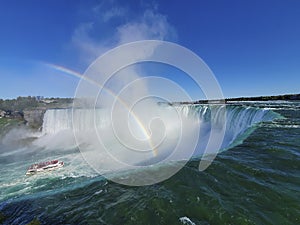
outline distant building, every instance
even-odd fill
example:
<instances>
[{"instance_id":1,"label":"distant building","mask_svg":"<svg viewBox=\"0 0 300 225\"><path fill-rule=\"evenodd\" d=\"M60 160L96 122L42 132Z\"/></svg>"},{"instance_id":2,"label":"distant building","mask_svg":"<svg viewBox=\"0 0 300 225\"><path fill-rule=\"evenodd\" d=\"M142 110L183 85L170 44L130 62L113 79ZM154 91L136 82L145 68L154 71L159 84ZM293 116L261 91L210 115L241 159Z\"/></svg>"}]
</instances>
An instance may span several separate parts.
<instances>
[{"instance_id":1,"label":"distant building","mask_svg":"<svg viewBox=\"0 0 300 225\"><path fill-rule=\"evenodd\" d=\"M44 98L44 96L37 96L34 98L38 101L42 101Z\"/></svg>"},{"instance_id":2,"label":"distant building","mask_svg":"<svg viewBox=\"0 0 300 225\"><path fill-rule=\"evenodd\" d=\"M43 99L45 100L40 100L43 102L48 104L51 103L55 102L55 100L47 99Z\"/></svg>"}]
</instances>

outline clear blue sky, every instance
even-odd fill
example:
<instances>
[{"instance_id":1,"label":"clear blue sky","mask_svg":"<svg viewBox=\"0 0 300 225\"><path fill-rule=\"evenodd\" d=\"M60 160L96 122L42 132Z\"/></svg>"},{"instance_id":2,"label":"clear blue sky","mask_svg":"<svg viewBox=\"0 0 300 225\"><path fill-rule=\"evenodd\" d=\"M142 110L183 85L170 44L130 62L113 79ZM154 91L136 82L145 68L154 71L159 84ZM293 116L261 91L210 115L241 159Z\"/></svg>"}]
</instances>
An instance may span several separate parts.
<instances>
[{"instance_id":1,"label":"clear blue sky","mask_svg":"<svg viewBox=\"0 0 300 225\"><path fill-rule=\"evenodd\" d=\"M98 56L110 48L126 42L143 39L156 39L173 41L190 49L200 56L213 71L219 82L226 97L267 95L271 95L300 92L300 0L254 0L250 1L234 0L155 1L150 4L145 1L93 1L89 0L71 1L49 0L45 1L31 0L24 1L9 0L0 2L0 98L13 98L19 96L35 95L68 97L72 97L79 79L45 66L45 63L56 64L83 73L88 65Z\"/></svg>"}]
</instances>

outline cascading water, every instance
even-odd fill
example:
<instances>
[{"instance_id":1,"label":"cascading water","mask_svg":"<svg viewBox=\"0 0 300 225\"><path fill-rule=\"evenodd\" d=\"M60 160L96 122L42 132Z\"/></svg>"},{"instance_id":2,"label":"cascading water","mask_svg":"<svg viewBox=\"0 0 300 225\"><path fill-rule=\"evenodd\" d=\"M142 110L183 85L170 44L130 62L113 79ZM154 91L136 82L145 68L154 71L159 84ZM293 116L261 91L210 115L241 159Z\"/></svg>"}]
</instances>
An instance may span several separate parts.
<instances>
[{"instance_id":1,"label":"cascading water","mask_svg":"<svg viewBox=\"0 0 300 225\"><path fill-rule=\"evenodd\" d=\"M4 224L26 224L33 220L35 215L42 223L57 224L63 223L67 224L86 223L90 221L103 222L98 220L98 216L102 213L106 223L113 223L117 224L132 223L131 216L139 216L140 224L145 224L154 214L159 206L162 209L168 206L168 210L161 210L162 215L157 221L167 221L171 218L175 218L172 222L176 224L179 218L185 218L187 210L193 211L197 205L201 211L203 206L208 205L207 212L213 216L212 223L220 216L220 210L224 210L225 220L230 217L237 224L252 218L249 223L257 221L262 224L272 221L274 215L264 211L265 207L270 207L270 202L276 202L272 209L282 217L280 222L288 224L297 224L297 217L284 217L287 210L281 210L280 204L284 200L292 203L289 209L296 215L299 199L297 195L292 195L298 187L297 179L299 160L299 134L300 130L299 103L291 103L289 107L281 108L281 104L256 104L250 103L251 107L246 106L226 105L226 112L227 122L224 142L229 148L243 140L253 131L251 138L245 139L245 144L219 155L210 168L203 172L199 172L195 161L189 163L178 173L167 181L156 185L134 188L108 182L105 178L97 173L81 158L77 148L65 151L60 145L55 149L51 150L29 146L8 155L1 154L1 170L0 195L1 205L0 209L7 218ZM182 105L161 107L166 113L176 107L183 116L189 118L200 126L202 130L199 141L202 144L206 132L210 132L210 123L218 122L217 115L211 122L211 113L214 109L222 113L221 106L215 105ZM73 130L73 125L68 126L68 121L72 116L72 110L47 110L43 122L52 126L44 127L42 139L57 134L51 142L44 142L47 146L61 137L65 141L64 131ZM51 160L58 159L64 161L66 165L63 169L30 177L24 175L29 165L36 162ZM94 124L94 119L88 120L88 110L82 110L82 121L74 121L78 124L89 122L85 129ZM199 213L194 215L190 220L207 223L207 217ZM232 209L238 204L247 209L243 215L238 211L232 218ZM160 173L166 168L173 167L171 163L163 167L153 167ZM132 213L122 210L132 206L139 210ZM126 173L113 173L117 176L131 175L134 171ZM129 213L128 219L121 220L115 214L122 216ZM150 208L150 212L145 216L148 211L141 204ZM285 117L271 111L270 107ZM87 210L97 213L86 214ZM257 211L263 212L257 217ZM148 170L141 174L148 175ZM220 204L220 199L227 204ZM217 220L219 224L225 222ZM249 201L255 203L249 205ZM82 215L88 216L83 219Z\"/></svg>"},{"instance_id":2,"label":"cascading water","mask_svg":"<svg viewBox=\"0 0 300 225\"><path fill-rule=\"evenodd\" d=\"M86 131L92 128L96 125L98 127L103 127L108 126L109 122L109 114L103 109L98 109L94 110L90 109L77 109L73 111L70 109L50 109L45 112L43 122L42 131L44 135L51 134L56 134L62 131L71 130L75 129L80 131ZM72 121L73 116L74 117L75 124ZM95 113L99 116L94 117ZM97 118L96 122L93 118Z\"/></svg>"},{"instance_id":3,"label":"cascading water","mask_svg":"<svg viewBox=\"0 0 300 225\"><path fill-rule=\"evenodd\" d=\"M270 121L280 116L279 115L270 110L261 109L257 108L233 105L180 105L176 106L160 106L160 107L166 115L170 109L174 108L184 117L200 122L199 144L194 154L195 158L203 154L203 149L207 143L207 139L211 130L212 125L223 126L224 124L224 119L226 118L226 122L225 135L222 143L221 150L226 149L242 142L254 129L256 124L265 121ZM110 114L104 109L55 109L51 109L46 111L44 116L43 129L42 131L44 135L55 135L61 132L72 131L81 132L90 138L91 136L87 133L95 128L100 129L110 126ZM221 111L226 109L226 117L221 114L225 111ZM214 118L211 118L212 112L214 110ZM171 122L175 124L176 120ZM172 125L170 123L165 126Z\"/></svg>"},{"instance_id":4,"label":"cascading water","mask_svg":"<svg viewBox=\"0 0 300 225\"><path fill-rule=\"evenodd\" d=\"M17 179L13 182L19 185L20 189L25 191L23 180L24 174L28 166L37 162L58 159L64 161L66 165L63 170L57 171L57 174L47 174L47 176L60 177L63 179L66 177L83 177L97 176L98 174L82 157L77 147L78 142L74 141L74 130L82 135L81 142L82 146L88 150L86 154L90 153L95 158L95 162L107 168L108 173L112 173L118 175L118 170L123 169L112 163L104 154L104 157L96 151L99 146L98 141L94 144L91 140L97 139L97 135L93 132L95 124L101 131L106 131L106 127L110 127L110 115L105 109L96 109L95 111L91 109L50 109L45 112L43 125L42 136L36 139L30 148L18 150L18 155L23 159L24 163L13 166L10 173L3 174L3 179L9 179L11 173ZM188 151L186 143L193 132L193 124L200 127L198 143L196 149L193 153L193 157L197 158L201 157L206 146L208 138L211 132L212 123L223 125L224 118L221 114L222 110L226 109L226 125L225 134L220 151L230 148L240 143L248 137L251 132L255 130L257 123L273 120L281 116L271 110L252 107L228 105L227 106L215 105L180 105L178 106L159 106L162 111L169 120L166 124L167 144L163 144L163 148L158 148L156 156L150 151L146 158L131 157L127 159L126 154L122 155L125 149L120 147L111 136L111 133L107 133L103 132L104 136L108 140L107 145L115 156L120 157L123 161L128 160L130 164L147 165L154 164L162 159L166 159L172 151L178 140L177 131L180 127L176 116L171 116L174 108L187 120L182 119L183 125L187 127L187 133L183 133L183 139L188 138L179 150L181 154L175 155L171 160L177 160L188 159L186 151ZM9 197L6 193L11 192L14 194L20 193L13 191L14 186L7 186L0 198L5 198ZM10 155L6 156L2 155L4 162L9 160ZM26 187L30 190L31 185L35 185L35 183L28 182ZM212 111L215 111L215 117L211 118Z\"/></svg>"},{"instance_id":5,"label":"cascading water","mask_svg":"<svg viewBox=\"0 0 300 225\"><path fill-rule=\"evenodd\" d=\"M245 139L254 131L257 125L262 122L271 121L282 116L270 110L256 108L254 107L235 105L187 105L185 106L180 106L180 107L186 116L199 116L200 120L204 124L203 126L208 133L213 123L221 125L224 124L222 120L226 119L226 123L225 134L223 141L222 146L220 150L222 151L241 143ZM221 116L221 109L226 110L226 117ZM211 114L212 110L215 110L215 117L211 119Z\"/></svg>"}]
</instances>

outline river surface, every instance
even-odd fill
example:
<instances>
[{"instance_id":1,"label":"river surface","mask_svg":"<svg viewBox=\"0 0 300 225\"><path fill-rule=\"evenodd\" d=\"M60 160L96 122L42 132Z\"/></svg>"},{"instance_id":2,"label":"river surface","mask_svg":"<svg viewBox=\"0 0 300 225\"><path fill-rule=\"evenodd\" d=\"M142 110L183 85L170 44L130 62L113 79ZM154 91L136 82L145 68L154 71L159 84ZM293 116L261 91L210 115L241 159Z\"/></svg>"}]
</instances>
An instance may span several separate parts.
<instances>
[{"instance_id":1,"label":"river surface","mask_svg":"<svg viewBox=\"0 0 300 225\"><path fill-rule=\"evenodd\" d=\"M147 186L133 187L117 184L99 175L82 160L77 148L60 148L60 139L50 152L45 148L35 149L27 142L17 146L10 144L9 137L4 138L0 153L1 172L0 185L0 209L4 224L27 224L33 220L37 220L42 224L191 224L215 225L234 224L264 224L293 225L300 224L300 102L250 102L238 104L244 111L231 108L232 120L236 120L227 131L232 133L228 136L240 139L231 141L216 158L208 169L202 172L198 171L199 159L197 155L191 160L176 174L170 178L157 184ZM24 176L29 165L37 161L49 160L54 157L64 161L66 166L60 170L28 177ZM53 112L48 112L47 129L57 132L58 127L67 125L52 125L50 120L57 121ZM233 135L235 129L239 129L238 135ZM203 113L203 109L198 109L198 113ZM240 123L245 120L249 122Z\"/></svg>"}]
</instances>

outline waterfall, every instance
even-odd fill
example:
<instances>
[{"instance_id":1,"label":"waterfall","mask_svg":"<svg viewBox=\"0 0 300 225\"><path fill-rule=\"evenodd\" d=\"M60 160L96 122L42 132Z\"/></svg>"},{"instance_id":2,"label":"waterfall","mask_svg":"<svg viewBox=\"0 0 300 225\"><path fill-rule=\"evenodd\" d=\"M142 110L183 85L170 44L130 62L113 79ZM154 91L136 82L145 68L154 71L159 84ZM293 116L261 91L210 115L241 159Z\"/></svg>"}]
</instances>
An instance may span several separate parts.
<instances>
[{"instance_id":1,"label":"waterfall","mask_svg":"<svg viewBox=\"0 0 300 225\"><path fill-rule=\"evenodd\" d=\"M59 132L68 130L85 131L92 130L95 125L99 128L103 127L108 126L109 122L109 115L107 111L103 109L95 109L97 110L89 109L74 109L76 110L68 109L50 109L46 111L44 116L42 130L43 134L55 134Z\"/></svg>"},{"instance_id":2,"label":"waterfall","mask_svg":"<svg viewBox=\"0 0 300 225\"><path fill-rule=\"evenodd\" d=\"M279 115L270 110L251 107L232 105L189 105L165 106L158 107L164 112L164 116L167 117L170 110L175 108L183 117L189 118L190 121L195 119L195 123L200 120L199 127L200 125L199 143L193 156L198 156L202 154L208 140L212 127L224 127L225 123L225 133L221 147L221 150L223 150L236 145L242 142L246 138L255 130L257 124L266 121L270 121L278 117ZM72 131L81 132L87 136L92 137L87 134L95 128L100 129L111 126L110 125L111 116L107 110L103 109L48 109L44 116L42 131L44 135L55 134L64 131ZM167 129L168 133L170 130L169 136L173 136L173 130L178 129L177 122L175 117L170 116L168 119L173 118L173 120L166 125L172 128ZM172 140L177 138L174 135ZM191 125L189 123L186 127Z\"/></svg>"}]
</instances>

